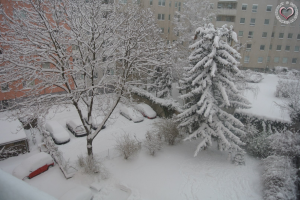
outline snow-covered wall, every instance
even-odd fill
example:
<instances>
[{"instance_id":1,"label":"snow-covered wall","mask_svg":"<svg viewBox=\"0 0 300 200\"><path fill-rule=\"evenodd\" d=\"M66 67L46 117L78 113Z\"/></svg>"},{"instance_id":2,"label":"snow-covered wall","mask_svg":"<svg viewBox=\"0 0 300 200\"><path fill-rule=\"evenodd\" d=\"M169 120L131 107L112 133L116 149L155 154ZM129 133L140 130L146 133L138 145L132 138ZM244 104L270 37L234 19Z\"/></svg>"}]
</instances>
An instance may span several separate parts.
<instances>
[{"instance_id":1,"label":"snow-covered wall","mask_svg":"<svg viewBox=\"0 0 300 200\"><path fill-rule=\"evenodd\" d=\"M0 169L0 199L3 200L57 200L57 199L31 186L25 182L5 172Z\"/></svg>"}]
</instances>

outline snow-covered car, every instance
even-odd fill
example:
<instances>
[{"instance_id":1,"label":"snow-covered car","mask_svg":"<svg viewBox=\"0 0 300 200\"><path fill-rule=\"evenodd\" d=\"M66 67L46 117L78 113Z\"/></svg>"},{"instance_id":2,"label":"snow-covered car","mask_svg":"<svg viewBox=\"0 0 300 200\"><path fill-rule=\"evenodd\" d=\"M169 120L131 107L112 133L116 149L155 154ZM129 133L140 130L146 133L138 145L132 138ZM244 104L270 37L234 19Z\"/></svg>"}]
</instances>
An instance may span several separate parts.
<instances>
[{"instance_id":1,"label":"snow-covered car","mask_svg":"<svg viewBox=\"0 0 300 200\"><path fill-rule=\"evenodd\" d=\"M71 189L58 199L61 200L91 200L93 199L93 195L90 189L82 186L78 186Z\"/></svg>"},{"instance_id":2,"label":"snow-covered car","mask_svg":"<svg viewBox=\"0 0 300 200\"><path fill-rule=\"evenodd\" d=\"M92 117L92 124L91 128L95 130L97 129L102 122L104 118L104 116L99 116L97 117ZM87 121L87 117L84 118L87 124L89 124L88 119ZM106 126L105 124L102 128L102 129L106 128Z\"/></svg>"},{"instance_id":3,"label":"snow-covered car","mask_svg":"<svg viewBox=\"0 0 300 200\"><path fill-rule=\"evenodd\" d=\"M142 104L139 104L135 106L136 110L138 110L143 116L148 118L151 119L152 119L156 118L156 112L148 105L144 103L140 103Z\"/></svg>"},{"instance_id":4,"label":"snow-covered car","mask_svg":"<svg viewBox=\"0 0 300 200\"><path fill-rule=\"evenodd\" d=\"M80 119L71 119L73 120L68 120L66 123L66 125L69 131L74 134L75 137L82 137L87 135L87 134L83 125Z\"/></svg>"},{"instance_id":5,"label":"snow-covered car","mask_svg":"<svg viewBox=\"0 0 300 200\"><path fill-rule=\"evenodd\" d=\"M131 107L125 106L125 105L120 108L120 114L127 118L127 119L131 120L136 123L139 122L143 121L144 119L143 115L139 112L133 108Z\"/></svg>"},{"instance_id":6,"label":"snow-covered car","mask_svg":"<svg viewBox=\"0 0 300 200\"><path fill-rule=\"evenodd\" d=\"M50 166L54 166L54 162L51 156L48 154L44 152L40 152L40 153L34 155L26 159L19 165L15 167L12 173L13 175L14 176L22 180L27 177L30 179L33 177L38 175L48 170Z\"/></svg>"},{"instance_id":7,"label":"snow-covered car","mask_svg":"<svg viewBox=\"0 0 300 200\"><path fill-rule=\"evenodd\" d=\"M55 143L56 144L64 144L69 142L70 140L70 136L69 134L58 122L54 121L47 121L45 125L46 130L49 132Z\"/></svg>"}]
</instances>

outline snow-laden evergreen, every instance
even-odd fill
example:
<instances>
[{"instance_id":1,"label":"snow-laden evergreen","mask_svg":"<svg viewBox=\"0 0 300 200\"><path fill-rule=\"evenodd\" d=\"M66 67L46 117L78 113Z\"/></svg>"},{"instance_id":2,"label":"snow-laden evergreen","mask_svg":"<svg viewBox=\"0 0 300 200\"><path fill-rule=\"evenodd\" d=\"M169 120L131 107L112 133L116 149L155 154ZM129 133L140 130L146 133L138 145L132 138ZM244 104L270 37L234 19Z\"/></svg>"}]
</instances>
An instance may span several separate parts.
<instances>
[{"instance_id":1,"label":"snow-laden evergreen","mask_svg":"<svg viewBox=\"0 0 300 200\"><path fill-rule=\"evenodd\" d=\"M203 27L199 27L196 31L195 39L198 39L189 47L193 50L189 58L190 62L189 66L184 67L185 71L184 78L180 81L181 87L179 88L187 93L180 96L185 102L185 111L177 116L180 122L179 127L185 129L190 135L184 140L189 140L193 138L202 138L195 152L195 157L201 149L204 149L212 144L212 137L218 138L219 150L241 150L240 145L245 145L238 137L246 133L240 128L244 127L242 123L232 115L226 112L223 108L250 108L248 100L243 96L236 86L235 81L242 78L242 74L238 68L239 63L237 60L241 58L240 54L230 46L233 41L237 42L237 34L232 30L232 26L228 29L226 24L220 28L215 28L211 23Z\"/></svg>"},{"instance_id":2,"label":"snow-laden evergreen","mask_svg":"<svg viewBox=\"0 0 300 200\"><path fill-rule=\"evenodd\" d=\"M151 78L150 79L151 84L148 88L149 91L151 92L155 92L157 97L159 98L163 98L170 97L171 93L173 77L172 76L172 71L171 67L161 66L156 66L153 71L150 75Z\"/></svg>"}]
</instances>

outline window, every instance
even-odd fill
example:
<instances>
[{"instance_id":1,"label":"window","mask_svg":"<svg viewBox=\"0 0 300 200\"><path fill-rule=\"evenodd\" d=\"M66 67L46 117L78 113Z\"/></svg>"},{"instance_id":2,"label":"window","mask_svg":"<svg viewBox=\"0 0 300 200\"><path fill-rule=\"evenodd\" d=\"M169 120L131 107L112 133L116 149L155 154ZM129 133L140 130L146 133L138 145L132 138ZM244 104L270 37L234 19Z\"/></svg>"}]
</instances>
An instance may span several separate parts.
<instances>
[{"instance_id":1,"label":"window","mask_svg":"<svg viewBox=\"0 0 300 200\"><path fill-rule=\"evenodd\" d=\"M253 38L253 31L249 31L248 38Z\"/></svg>"},{"instance_id":2,"label":"window","mask_svg":"<svg viewBox=\"0 0 300 200\"><path fill-rule=\"evenodd\" d=\"M127 0L119 0L119 3L122 4L127 4Z\"/></svg>"},{"instance_id":3,"label":"window","mask_svg":"<svg viewBox=\"0 0 300 200\"><path fill-rule=\"evenodd\" d=\"M276 51L277 49L277 51L281 51L281 45L277 45Z\"/></svg>"},{"instance_id":4,"label":"window","mask_svg":"<svg viewBox=\"0 0 300 200\"><path fill-rule=\"evenodd\" d=\"M9 106L8 100L3 100L1 101L2 105L2 109L7 109Z\"/></svg>"},{"instance_id":5,"label":"window","mask_svg":"<svg viewBox=\"0 0 300 200\"><path fill-rule=\"evenodd\" d=\"M172 3L172 1L169 2L169 7L171 7Z\"/></svg>"},{"instance_id":6,"label":"window","mask_svg":"<svg viewBox=\"0 0 300 200\"><path fill-rule=\"evenodd\" d=\"M246 49L247 50L251 50L252 44L247 44Z\"/></svg>"},{"instance_id":7,"label":"window","mask_svg":"<svg viewBox=\"0 0 300 200\"><path fill-rule=\"evenodd\" d=\"M271 37L273 38L275 34L273 31Z\"/></svg>"},{"instance_id":8,"label":"window","mask_svg":"<svg viewBox=\"0 0 300 200\"><path fill-rule=\"evenodd\" d=\"M245 56L244 59L244 63L249 63L250 57L249 56Z\"/></svg>"},{"instance_id":9,"label":"window","mask_svg":"<svg viewBox=\"0 0 300 200\"><path fill-rule=\"evenodd\" d=\"M164 20L164 18L165 14L158 14L158 20Z\"/></svg>"},{"instance_id":10,"label":"window","mask_svg":"<svg viewBox=\"0 0 300 200\"><path fill-rule=\"evenodd\" d=\"M5 84L1 84L1 91L4 92L8 91L9 90L9 86L8 83L3 83Z\"/></svg>"},{"instance_id":11,"label":"window","mask_svg":"<svg viewBox=\"0 0 300 200\"><path fill-rule=\"evenodd\" d=\"M182 10L181 9L181 2L178 2L178 11Z\"/></svg>"},{"instance_id":12,"label":"window","mask_svg":"<svg viewBox=\"0 0 300 200\"><path fill-rule=\"evenodd\" d=\"M255 13L257 12L258 5L257 4L253 4L252 8L252 12Z\"/></svg>"},{"instance_id":13,"label":"window","mask_svg":"<svg viewBox=\"0 0 300 200\"><path fill-rule=\"evenodd\" d=\"M267 62L270 62L270 56L267 57Z\"/></svg>"},{"instance_id":14,"label":"window","mask_svg":"<svg viewBox=\"0 0 300 200\"><path fill-rule=\"evenodd\" d=\"M267 5L266 11L269 12L273 11L272 10L272 5Z\"/></svg>"},{"instance_id":15,"label":"window","mask_svg":"<svg viewBox=\"0 0 300 200\"><path fill-rule=\"evenodd\" d=\"M220 15L217 16L217 21L224 21L231 22L235 22L235 16Z\"/></svg>"},{"instance_id":16,"label":"window","mask_svg":"<svg viewBox=\"0 0 300 200\"><path fill-rule=\"evenodd\" d=\"M297 62L297 58L292 58L292 64L296 64Z\"/></svg>"},{"instance_id":17,"label":"window","mask_svg":"<svg viewBox=\"0 0 300 200\"><path fill-rule=\"evenodd\" d=\"M19 19L26 18L27 16L27 14L25 10L14 10L13 13L13 17Z\"/></svg>"},{"instance_id":18,"label":"window","mask_svg":"<svg viewBox=\"0 0 300 200\"><path fill-rule=\"evenodd\" d=\"M263 57L259 57L258 59L258 63L262 63L263 61Z\"/></svg>"},{"instance_id":19,"label":"window","mask_svg":"<svg viewBox=\"0 0 300 200\"><path fill-rule=\"evenodd\" d=\"M272 50L272 44L270 44L269 49L270 50Z\"/></svg>"},{"instance_id":20,"label":"window","mask_svg":"<svg viewBox=\"0 0 300 200\"><path fill-rule=\"evenodd\" d=\"M133 0L133 3L138 4L140 4L140 0Z\"/></svg>"},{"instance_id":21,"label":"window","mask_svg":"<svg viewBox=\"0 0 300 200\"><path fill-rule=\"evenodd\" d=\"M245 18L240 18L240 23L243 24L245 23Z\"/></svg>"},{"instance_id":22,"label":"window","mask_svg":"<svg viewBox=\"0 0 300 200\"><path fill-rule=\"evenodd\" d=\"M175 2L175 7L177 7L177 3L179 2Z\"/></svg>"},{"instance_id":23,"label":"window","mask_svg":"<svg viewBox=\"0 0 300 200\"><path fill-rule=\"evenodd\" d=\"M242 4L242 10L247 10L247 4Z\"/></svg>"},{"instance_id":24,"label":"window","mask_svg":"<svg viewBox=\"0 0 300 200\"><path fill-rule=\"evenodd\" d=\"M262 37L265 37L263 38L267 37L267 32L263 32L262 35Z\"/></svg>"},{"instance_id":25,"label":"window","mask_svg":"<svg viewBox=\"0 0 300 200\"><path fill-rule=\"evenodd\" d=\"M241 37L243 36L243 31L239 31L238 36Z\"/></svg>"},{"instance_id":26,"label":"window","mask_svg":"<svg viewBox=\"0 0 300 200\"><path fill-rule=\"evenodd\" d=\"M292 33L288 33L288 39L290 39L294 36L293 35Z\"/></svg>"},{"instance_id":27,"label":"window","mask_svg":"<svg viewBox=\"0 0 300 200\"><path fill-rule=\"evenodd\" d=\"M168 26L168 33L170 33L170 28Z\"/></svg>"},{"instance_id":28,"label":"window","mask_svg":"<svg viewBox=\"0 0 300 200\"><path fill-rule=\"evenodd\" d=\"M294 52L295 50L295 52L299 52L299 46L295 46Z\"/></svg>"},{"instance_id":29,"label":"window","mask_svg":"<svg viewBox=\"0 0 300 200\"><path fill-rule=\"evenodd\" d=\"M250 23L250 25L255 25L255 18L251 18Z\"/></svg>"},{"instance_id":30,"label":"window","mask_svg":"<svg viewBox=\"0 0 300 200\"><path fill-rule=\"evenodd\" d=\"M285 49L286 51L290 51L290 46L287 45Z\"/></svg>"},{"instance_id":31,"label":"window","mask_svg":"<svg viewBox=\"0 0 300 200\"><path fill-rule=\"evenodd\" d=\"M114 75L114 70L112 69L108 69L107 71L107 75Z\"/></svg>"},{"instance_id":32,"label":"window","mask_svg":"<svg viewBox=\"0 0 300 200\"><path fill-rule=\"evenodd\" d=\"M161 32L164 33L164 28L161 28Z\"/></svg>"},{"instance_id":33,"label":"window","mask_svg":"<svg viewBox=\"0 0 300 200\"><path fill-rule=\"evenodd\" d=\"M169 21L171 17L170 18L170 13L168 19Z\"/></svg>"},{"instance_id":34,"label":"window","mask_svg":"<svg viewBox=\"0 0 300 200\"><path fill-rule=\"evenodd\" d=\"M50 62L44 62L46 63L42 63L42 68L46 69L50 69Z\"/></svg>"},{"instance_id":35,"label":"window","mask_svg":"<svg viewBox=\"0 0 300 200\"><path fill-rule=\"evenodd\" d=\"M23 81L23 88L31 88L35 85L35 81L33 80L31 81Z\"/></svg>"},{"instance_id":36,"label":"window","mask_svg":"<svg viewBox=\"0 0 300 200\"><path fill-rule=\"evenodd\" d=\"M264 22L265 25L268 25L270 20L269 19L265 19Z\"/></svg>"},{"instance_id":37,"label":"window","mask_svg":"<svg viewBox=\"0 0 300 200\"><path fill-rule=\"evenodd\" d=\"M282 63L287 63L288 58L284 57L282 60Z\"/></svg>"},{"instance_id":38,"label":"window","mask_svg":"<svg viewBox=\"0 0 300 200\"><path fill-rule=\"evenodd\" d=\"M98 78L98 73L96 72L94 72L93 76L94 78Z\"/></svg>"},{"instance_id":39,"label":"window","mask_svg":"<svg viewBox=\"0 0 300 200\"><path fill-rule=\"evenodd\" d=\"M279 57L274 57L274 63L278 63L279 61Z\"/></svg>"},{"instance_id":40,"label":"window","mask_svg":"<svg viewBox=\"0 0 300 200\"><path fill-rule=\"evenodd\" d=\"M150 0L150 5L153 5L153 0Z\"/></svg>"},{"instance_id":41,"label":"window","mask_svg":"<svg viewBox=\"0 0 300 200\"><path fill-rule=\"evenodd\" d=\"M210 9L213 9L214 7L214 3L210 3L209 6Z\"/></svg>"},{"instance_id":42,"label":"window","mask_svg":"<svg viewBox=\"0 0 300 200\"><path fill-rule=\"evenodd\" d=\"M284 33L279 33L279 39L283 39L284 35Z\"/></svg>"},{"instance_id":43,"label":"window","mask_svg":"<svg viewBox=\"0 0 300 200\"><path fill-rule=\"evenodd\" d=\"M265 50L265 45L260 45L260 50Z\"/></svg>"},{"instance_id":44,"label":"window","mask_svg":"<svg viewBox=\"0 0 300 200\"><path fill-rule=\"evenodd\" d=\"M158 5L161 6L165 6L165 0L158 0Z\"/></svg>"},{"instance_id":45,"label":"window","mask_svg":"<svg viewBox=\"0 0 300 200\"><path fill-rule=\"evenodd\" d=\"M300 34L298 34L297 37L298 40L300 40Z\"/></svg>"}]
</instances>

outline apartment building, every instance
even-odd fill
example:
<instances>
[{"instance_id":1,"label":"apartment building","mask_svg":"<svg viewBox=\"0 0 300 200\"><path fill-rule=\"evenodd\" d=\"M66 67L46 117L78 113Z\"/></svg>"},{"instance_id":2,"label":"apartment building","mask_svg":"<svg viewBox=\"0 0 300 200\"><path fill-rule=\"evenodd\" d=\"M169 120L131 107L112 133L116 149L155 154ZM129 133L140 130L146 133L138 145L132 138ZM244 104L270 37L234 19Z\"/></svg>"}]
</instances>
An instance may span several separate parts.
<instances>
[{"instance_id":1,"label":"apartment building","mask_svg":"<svg viewBox=\"0 0 300 200\"><path fill-rule=\"evenodd\" d=\"M299 54L300 44L300 16L291 24L284 25L276 19L275 12L276 7L282 2L286 2L287 1L273 0L245 0L241 1L233 0L211 0L213 7L217 12L217 17L213 22L218 28L224 24L233 25L234 29L238 35L238 39L245 47L240 50L242 58L240 61L242 65L241 68L248 69L253 69L259 71L264 71L278 66L282 66L294 69L300 69L300 58ZM300 0L293 0L292 2L300 9Z\"/></svg>"}]
</instances>

